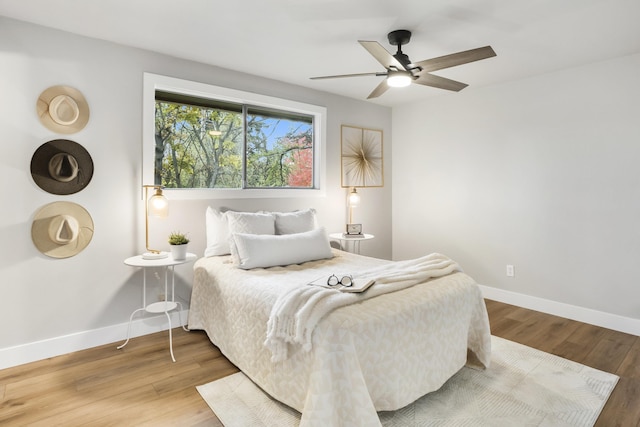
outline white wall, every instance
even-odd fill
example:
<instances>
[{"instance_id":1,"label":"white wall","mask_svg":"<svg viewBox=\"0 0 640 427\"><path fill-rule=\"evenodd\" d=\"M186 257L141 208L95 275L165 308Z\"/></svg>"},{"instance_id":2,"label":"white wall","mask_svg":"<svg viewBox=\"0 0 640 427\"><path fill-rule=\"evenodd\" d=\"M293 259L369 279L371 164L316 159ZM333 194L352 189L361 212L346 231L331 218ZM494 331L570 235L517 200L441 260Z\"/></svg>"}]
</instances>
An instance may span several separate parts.
<instances>
[{"instance_id":1,"label":"white wall","mask_svg":"<svg viewBox=\"0 0 640 427\"><path fill-rule=\"evenodd\" d=\"M393 110L393 257L403 259L434 251L442 252L459 261L467 272L496 295L527 295L561 309L566 305L609 315L610 320L621 316L640 335L640 270L637 266L640 255L640 79L640 54L476 90L472 86L457 94L448 94ZM506 278L506 264L515 265L515 278Z\"/></svg>"},{"instance_id":2,"label":"white wall","mask_svg":"<svg viewBox=\"0 0 640 427\"><path fill-rule=\"evenodd\" d=\"M279 97L327 107L327 197L303 199L218 200L172 201L170 217L153 237L163 246L166 230L179 229L188 232L192 240L190 251L202 254L205 245L204 214L207 205L250 210L290 210L312 206L317 209L320 222L331 231L342 231L346 220L346 189L340 188L340 125L345 124L383 129L385 137L385 188L360 190L363 200L355 219L364 223L365 230L376 235L376 239L361 246L363 253L383 258L391 258L391 112L388 108L192 62L69 34L0 17L0 125L3 151L0 160L0 193L2 200L0 223L4 243L0 250L0 293L2 300L0 337L0 367L9 365L8 358L23 354L17 364L34 358L33 349L52 349L57 338L73 337L73 346L80 347L99 344L102 339L120 339L125 335L128 316L141 302L140 289L141 273L123 264L123 259L141 252L144 247L142 205L140 198L142 127L141 123L143 71ZM41 126L36 115L36 99L45 88L61 84L76 87L85 95L92 115L85 129L66 138L82 144L91 154L95 165L94 177L88 187L73 196L57 196L44 192L32 180L28 169L34 150L45 142L62 137ZM33 215L42 205L59 200L71 201L86 207L95 222L95 233L90 245L78 256L61 260L45 257L32 245L30 232ZM192 273L190 266L178 267L180 295L188 300ZM100 336L100 330L119 331L113 336ZM73 351L65 344L50 353Z\"/></svg>"}]
</instances>

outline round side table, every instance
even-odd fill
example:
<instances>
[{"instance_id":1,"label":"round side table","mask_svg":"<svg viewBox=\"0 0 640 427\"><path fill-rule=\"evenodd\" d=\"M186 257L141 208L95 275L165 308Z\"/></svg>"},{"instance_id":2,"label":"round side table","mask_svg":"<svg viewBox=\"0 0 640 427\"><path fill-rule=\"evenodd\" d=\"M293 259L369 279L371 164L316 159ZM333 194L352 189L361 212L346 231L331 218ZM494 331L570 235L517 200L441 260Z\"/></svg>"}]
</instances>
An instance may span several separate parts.
<instances>
[{"instance_id":1,"label":"round side table","mask_svg":"<svg viewBox=\"0 0 640 427\"><path fill-rule=\"evenodd\" d=\"M342 233L332 233L328 235L332 239L339 240L342 247L342 242L347 242L351 242L351 250L349 250L350 245L347 243L344 246L346 250L353 253L360 254L360 244L362 241L371 240L375 238L375 236L371 234L365 234L353 236L347 236Z\"/></svg>"},{"instance_id":2,"label":"round side table","mask_svg":"<svg viewBox=\"0 0 640 427\"><path fill-rule=\"evenodd\" d=\"M171 357L174 363L176 361L173 353L172 342L172 330L171 319L169 312L179 307L179 320L182 327L185 331L189 331L182 322L181 315L182 305L179 301L175 301L175 266L192 262L198 257L192 253L187 253L185 260L175 260L170 256L159 259L146 259L141 255L131 257L126 259L124 263L129 266L143 268L143 285L142 289L143 297L143 302L142 307L133 311L130 317L127 332L127 337L126 341L116 348L121 349L126 346L130 339L131 323L136 313L143 311L156 314L160 313L164 313L168 319L169 327L169 345ZM164 296L164 301L160 301L148 304L146 302L146 277L148 268L159 268L163 268L165 285ZM168 278L169 268L171 271L171 300L168 299Z\"/></svg>"}]
</instances>

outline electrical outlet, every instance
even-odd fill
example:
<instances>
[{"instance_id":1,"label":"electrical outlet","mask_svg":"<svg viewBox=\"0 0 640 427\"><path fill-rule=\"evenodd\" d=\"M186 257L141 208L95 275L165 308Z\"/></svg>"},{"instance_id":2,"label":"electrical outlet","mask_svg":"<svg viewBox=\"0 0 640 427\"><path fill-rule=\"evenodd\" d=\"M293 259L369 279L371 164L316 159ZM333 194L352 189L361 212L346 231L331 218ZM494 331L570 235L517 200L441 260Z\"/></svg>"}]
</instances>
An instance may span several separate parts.
<instances>
[{"instance_id":1,"label":"electrical outlet","mask_svg":"<svg viewBox=\"0 0 640 427\"><path fill-rule=\"evenodd\" d=\"M514 277L515 274L514 265L507 265L506 268L506 276L509 277Z\"/></svg>"}]
</instances>

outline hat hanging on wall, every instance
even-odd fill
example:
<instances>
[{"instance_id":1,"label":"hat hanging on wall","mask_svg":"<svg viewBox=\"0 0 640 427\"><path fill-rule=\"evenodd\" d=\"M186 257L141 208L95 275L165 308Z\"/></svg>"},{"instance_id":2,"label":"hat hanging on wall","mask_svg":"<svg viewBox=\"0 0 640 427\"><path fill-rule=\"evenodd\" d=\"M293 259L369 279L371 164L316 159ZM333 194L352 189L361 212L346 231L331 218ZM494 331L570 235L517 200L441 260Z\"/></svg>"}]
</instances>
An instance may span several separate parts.
<instances>
[{"instance_id":1,"label":"hat hanging on wall","mask_svg":"<svg viewBox=\"0 0 640 427\"><path fill-rule=\"evenodd\" d=\"M93 162L89 153L82 145L70 140L59 139L47 142L42 145L34 152L31 162L31 171L32 177L38 186L49 193L60 195L66 195L76 193L88 185L93 175Z\"/></svg>"},{"instance_id":2,"label":"hat hanging on wall","mask_svg":"<svg viewBox=\"0 0 640 427\"><path fill-rule=\"evenodd\" d=\"M31 230L33 242L38 250L49 257L58 258L68 258L80 253L92 240L94 224L90 214L81 206L75 203L62 201L48 204L40 208L35 214Z\"/></svg>"},{"instance_id":3,"label":"hat hanging on wall","mask_svg":"<svg viewBox=\"0 0 640 427\"><path fill-rule=\"evenodd\" d=\"M68 134L74 133L79 131L85 127L89 119L89 107L87 102L81 92L74 88L67 86L53 86L42 92L37 101L37 113L40 120L45 127L57 133Z\"/></svg>"}]
</instances>

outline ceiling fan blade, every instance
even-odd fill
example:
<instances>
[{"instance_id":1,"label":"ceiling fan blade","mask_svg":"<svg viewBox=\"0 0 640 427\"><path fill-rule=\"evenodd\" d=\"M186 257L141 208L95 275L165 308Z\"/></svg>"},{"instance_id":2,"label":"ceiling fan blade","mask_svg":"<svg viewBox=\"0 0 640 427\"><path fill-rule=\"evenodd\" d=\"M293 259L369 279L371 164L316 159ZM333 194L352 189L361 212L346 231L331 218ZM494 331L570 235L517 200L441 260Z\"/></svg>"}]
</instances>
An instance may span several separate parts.
<instances>
[{"instance_id":1,"label":"ceiling fan blade","mask_svg":"<svg viewBox=\"0 0 640 427\"><path fill-rule=\"evenodd\" d=\"M447 90L456 91L456 92L461 90L468 86L467 84L459 82L439 76L431 74L424 72L422 72L417 79L412 82L427 86L434 87Z\"/></svg>"},{"instance_id":2,"label":"ceiling fan blade","mask_svg":"<svg viewBox=\"0 0 640 427\"><path fill-rule=\"evenodd\" d=\"M370 99L378 97L384 93L389 88L385 79L371 92L367 98L368 99Z\"/></svg>"},{"instance_id":3,"label":"ceiling fan blade","mask_svg":"<svg viewBox=\"0 0 640 427\"><path fill-rule=\"evenodd\" d=\"M393 67L399 70L404 70L405 68L398 60L381 45L375 41L358 41L371 55L387 69Z\"/></svg>"},{"instance_id":4,"label":"ceiling fan blade","mask_svg":"<svg viewBox=\"0 0 640 427\"><path fill-rule=\"evenodd\" d=\"M429 72L456 66L496 56L495 51L489 46L473 49L452 54L426 60L416 63L417 66L421 67L423 71Z\"/></svg>"},{"instance_id":5,"label":"ceiling fan blade","mask_svg":"<svg viewBox=\"0 0 640 427\"><path fill-rule=\"evenodd\" d=\"M383 76L387 74L385 73L372 72L370 73L363 73L351 74L335 75L325 76L311 77L310 79L314 80L325 79L341 78L350 77L371 76Z\"/></svg>"}]
</instances>

